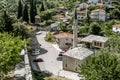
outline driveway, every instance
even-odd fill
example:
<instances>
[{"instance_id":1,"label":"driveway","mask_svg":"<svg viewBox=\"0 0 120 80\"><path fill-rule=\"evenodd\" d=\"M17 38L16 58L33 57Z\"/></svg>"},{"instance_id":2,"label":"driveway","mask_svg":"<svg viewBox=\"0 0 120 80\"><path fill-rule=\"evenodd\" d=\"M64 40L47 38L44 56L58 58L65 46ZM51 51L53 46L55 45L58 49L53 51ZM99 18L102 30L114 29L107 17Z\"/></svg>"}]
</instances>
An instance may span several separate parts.
<instances>
[{"instance_id":1,"label":"driveway","mask_svg":"<svg viewBox=\"0 0 120 80\"><path fill-rule=\"evenodd\" d=\"M47 53L42 54L37 56L37 58L41 58L45 61L41 63L38 63L38 65L41 71L47 70L48 71L54 74L55 75L56 75L60 76L65 77L71 80L79 80L79 76L78 78L77 73L75 73L67 71L62 70L62 61L58 61L57 58L60 51L61 50L57 48L59 47L54 47L56 46L52 44L45 41L44 38L46 34L46 32L44 31L42 31L42 34L38 35L36 35L36 37L38 41L38 43L42 44L41 45L41 48L48 51L45 52Z\"/></svg>"}]
</instances>

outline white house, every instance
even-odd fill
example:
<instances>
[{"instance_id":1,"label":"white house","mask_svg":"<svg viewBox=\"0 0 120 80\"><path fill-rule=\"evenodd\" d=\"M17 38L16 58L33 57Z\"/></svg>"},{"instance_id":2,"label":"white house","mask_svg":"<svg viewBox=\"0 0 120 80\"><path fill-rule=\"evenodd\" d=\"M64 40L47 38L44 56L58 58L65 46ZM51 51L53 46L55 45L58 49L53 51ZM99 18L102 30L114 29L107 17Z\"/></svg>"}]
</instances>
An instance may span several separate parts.
<instances>
[{"instance_id":1,"label":"white house","mask_svg":"<svg viewBox=\"0 0 120 80\"><path fill-rule=\"evenodd\" d=\"M71 47L73 43L73 34L68 33L64 32L62 33L58 33L60 34L55 35L55 39L57 43L61 49L67 49Z\"/></svg>"},{"instance_id":2,"label":"white house","mask_svg":"<svg viewBox=\"0 0 120 80\"><path fill-rule=\"evenodd\" d=\"M112 31L116 32L120 34L120 24L116 24L112 26Z\"/></svg>"},{"instance_id":3,"label":"white house","mask_svg":"<svg viewBox=\"0 0 120 80\"><path fill-rule=\"evenodd\" d=\"M82 3L78 5L77 10L82 10L88 8L90 6L86 3Z\"/></svg>"},{"instance_id":4,"label":"white house","mask_svg":"<svg viewBox=\"0 0 120 80\"><path fill-rule=\"evenodd\" d=\"M52 23L50 26L51 30L56 31L59 24L56 22L57 23Z\"/></svg>"},{"instance_id":5,"label":"white house","mask_svg":"<svg viewBox=\"0 0 120 80\"><path fill-rule=\"evenodd\" d=\"M89 49L80 47L75 47L77 48L74 48L70 50L69 50L65 53L64 54L62 58L63 62L63 69L66 70L72 71L75 72L79 72L79 65L80 65L86 61L86 59L88 59L93 53L93 51Z\"/></svg>"},{"instance_id":6,"label":"white house","mask_svg":"<svg viewBox=\"0 0 120 80\"><path fill-rule=\"evenodd\" d=\"M96 9L98 10L94 10L92 11L90 17L91 15L91 19L97 19L105 21L106 19L106 14L105 10L101 9Z\"/></svg>"},{"instance_id":7,"label":"white house","mask_svg":"<svg viewBox=\"0 0 120 80\"><path fill-rule=\"evenodd\" d=\"M87 17L87 11L77 11L77 18L79 19L83 19Z\"/></svg>"},{"instance_id":8,"label":"white house","mask_svg":"<svg viewBox=\"0 0 120 80\"><path fill-rule=\"evenodd\" d=\"M108 40L108 38L101 36L94 35L90 35L86 37L81 39L81 42L85 44L86 47L93 48L104 48L106 43Z\"/></svg>"},{"instance_id":9,"label":"white house","mask_svg":"<svg viewBox=\"0 0 120 80\"><path fill-rule=\"evenodd\" d=\"M99 0L88 0L88 3L98 3Z\"/></svg>"}]
</instances>

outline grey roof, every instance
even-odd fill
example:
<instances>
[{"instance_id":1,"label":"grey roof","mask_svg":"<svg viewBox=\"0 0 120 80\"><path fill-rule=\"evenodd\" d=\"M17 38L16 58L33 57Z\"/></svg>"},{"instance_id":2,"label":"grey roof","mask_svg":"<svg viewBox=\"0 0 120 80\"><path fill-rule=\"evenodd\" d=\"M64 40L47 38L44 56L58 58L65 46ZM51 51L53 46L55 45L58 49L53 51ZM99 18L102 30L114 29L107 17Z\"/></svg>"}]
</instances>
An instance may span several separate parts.
<instances>
[{"instance_id":1,"label":"grey roof","mask_svg":"<svg viewBox=\"0 0 120 80\"><path fill-rule=\"evenodd\" d=\"M57 27L58 25L58 23L53 23L49 26L51 26L51 28Z\"/></svg>"},{"instance_id":2,"label":"grey roof","mask_svg":"<svg viewBox=\"0 0 120 80\"><path fill-rule=\"evenodd\" d=\"M108 39L108 38L100 36L94 35L90 35L86 37L80 40L86 42L91 42L92 43L94 41L102 42L106 42Z\"/></svg>"},{"instance_id":3,"label":"grey roof","mask_svg":"<svg viewBox=\"0 0 120 80\"><path fill-rule=\"evenodd\" d=\"M67 51L64 55L75 58L81 60L82 60L88 57L93 54L93 51L89 49L81 47L75 47L77 48L73 48L72 50Z\"/></svg>"}]
</instances>

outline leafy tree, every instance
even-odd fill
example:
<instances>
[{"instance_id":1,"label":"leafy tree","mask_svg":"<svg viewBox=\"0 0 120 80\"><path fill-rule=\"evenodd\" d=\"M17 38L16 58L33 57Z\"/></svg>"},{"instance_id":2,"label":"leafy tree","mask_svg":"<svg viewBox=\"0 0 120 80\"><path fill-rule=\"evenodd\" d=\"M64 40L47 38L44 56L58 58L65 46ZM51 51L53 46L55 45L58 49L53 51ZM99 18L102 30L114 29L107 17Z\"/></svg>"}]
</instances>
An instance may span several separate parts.
<instances>
[{"instance_id":1,"label":"leafy tree","mask_svg":"<svg viewBox=\"0 0 120 80\"><path fill-rule=\"evenodd\" d=\"M34 23L35 22L35 18L34 5L34 1L32 0L30 0L30 19L31 23Z\"/></svg>"},{"instance_id":2,"label":"leafy tree","mask_svg":"<svg viewBox=\"0 0 120 80\"><path fill-rule=\"evenodd\" d=\"M25 3L23 14L23 21L29 22L28 9L27 3L26 5Z\"/></svg>"},{"instance_id":3,"label":"leafy tree","mask_svg":"<svg viewBox=\"0 0 120 80\"><path fill-rule=\"evenodd\" d=\"M96 23L93 23L90 25L91 31L90 33L96 35L100 35L101 30L100 26Z\"/></svg>"},{"instance_id":4,"label":"leafy tree","mask_svg":"<svg viewBox=\"0 0 120 80\"><path fill-rule=\"evenodd\" d=\"M14 37L6 33L0 33L0 46L1 44L0 51L0 79L3 80L5 80L3 78L5 77L5 73L6 74L14 68L15 64L19 62L20 60L20 59L19 55L22 48L25 43L25 41L23 41L19 38L21 37Z\"/></svg>"},{"instance_id":5,"label":"leafy tree","mask_svg":"<svg viewBox=\"0 0 120 80\"><path fill-rule=\"evenodd\" d=\"M118 9L113 9L115 10L111 10L110 13L110 19L120 19L120 15L119 17L120 14L120 10Z\"/></svg>"},{"instance_id":6,"label":"leafy tree","mask_svg":"<svg viewBox=\"0 0 120 80\"><path fill-rule=\"evenodd\" d=\"M22 40L28 38L30 35L27 28L22 24L19 22L17 22L13 24L14 28L13 32L14 34L14 36L21 36L21 38Z\"/></svg>"},{"instance_id":7,"label":"leafy tree","mask_svg":"<svg viewBox=\"0 0 120 80\"><path fill-rule=\"evenodd\" d=\"M120 53L120 39L119 35L115 35L115 33L109 40L106 45L108 50L115 53Z\"/></svg>"},{"instance_id":8,"label":"leafy tree","mask_svg":"<svg viewBox=\"0 0 120 80\"><path fill-rule=\"evenodd\" d=\"M41 5L40 11L44 11L45 10L43 1Z\"/></svg>"},{"instance_id":9,"label":"leafy tree","mask_svg":"<svg viewBox=\"0 0 120 80\"><path fill-rule=\"evenodd\" d=\"M120 65L118 59L118 57L114 54L112 54L108 51L104 49L105 50L102 50L98 52L89 59L85 62L87 63L85 63L80 66L80 73L78 74L83 75L83 80L119 80L120 78Z\"/></svg>"},{"instance_id":10,"label":"leafy tree","mask_svg":"<svg viewBox=\"0 0 120 80\"><path fill-rule=\"evenodd\" d=\"M6 12L5 10L2 16L3 29L4 31L9 32L9 33L13 31L13 25L12 27L13 21L13 20Z\"/></svg>"},{"instance_id":11,"label":"leafy tree","mask_svg":"<svg viewBox=\"0 0 120 80\"><path fill-rule=\"evenodd\" d=\"M17 18L20 19L18 18L22 17L22 11L23 13L22 8L23 8L22 5L21 0L19 0L18 7L18 14Z\"/></svg>"}]
</instances>

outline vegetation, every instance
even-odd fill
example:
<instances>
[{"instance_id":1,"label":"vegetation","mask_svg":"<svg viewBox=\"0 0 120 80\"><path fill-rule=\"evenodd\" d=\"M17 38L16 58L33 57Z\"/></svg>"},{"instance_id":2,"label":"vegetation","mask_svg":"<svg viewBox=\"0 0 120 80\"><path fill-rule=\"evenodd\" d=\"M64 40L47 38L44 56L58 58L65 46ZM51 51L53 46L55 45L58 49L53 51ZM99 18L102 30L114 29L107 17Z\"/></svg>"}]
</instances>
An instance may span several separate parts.
<instances>
[{"instance_id":1,"label":"vegetation","mask_svg":"<svg viewBox=\"0 0 120 80\"><path fill-rule=\"evenodd\" d=\"M3 79L7 73L8 72L14 69L15 64L19 62L20 61L20 57L19 56L20 52L23 47L23 46L25 43L25 41L23 41L19 38L21 37L14 37L6 33L0 33L0 46L1 44L0 51L0 79L2 79L3 80Z\"/></svg>"},{"instance_id":2,"label":"vegetation","mask_svg":"<svg viewBox=\"0 0 120 80\"><path fill-rule=\"evenodd\" d=\"M94 54L96 55L94 55L89 59L82 65L81 65L80 69L80 73L78 74L82 75L81 74L83 75L83 79L86 80L119 80L120 78L120 65L118 59L118 57L114 54L113 54L106 50L101 50L98 52Z\"/></svg>"},{"instance_id":3,"label":"vegetation","mask_svg":"<svg viewBox=\"0 0 120 80\"><path fill-rule=\"evenodd\" d=\"M53 35L50 33L48 33L45 38L45 40L49 42L53 41Z\"/></svg>"},{"instance_id":4,"label":"vegetation","mask_svg":"<svg viewBox=\"0 0 120 80\"><path fill-rule=\"evenodd\" d=\"M22 16L23 9L22 5L21 0L19 0L18 7L18 14L17 18L20 19Z\"/></svg>"},{"instance_id":5,"label":"vegetation","mask_svg":"<svg viewBox=\"0 0 120 80\"><path fill-rule=\"evenodd\" d=\"M30 19L31 23L34 23L35 21L35 13L34 6L37 6L35 5L34 4L34 0L30 0Z\"/></svg>"},{"instance_id":6,"label":"vegetation","mask_svg":"<svg viewBox=\"0 0 120 80\"><path fill-rule=\"evenodd\" d=\"M26 5L25 3L23 14L23 21L29 22L28 9L27 3Z\"/></svg>"}]
</instances>

